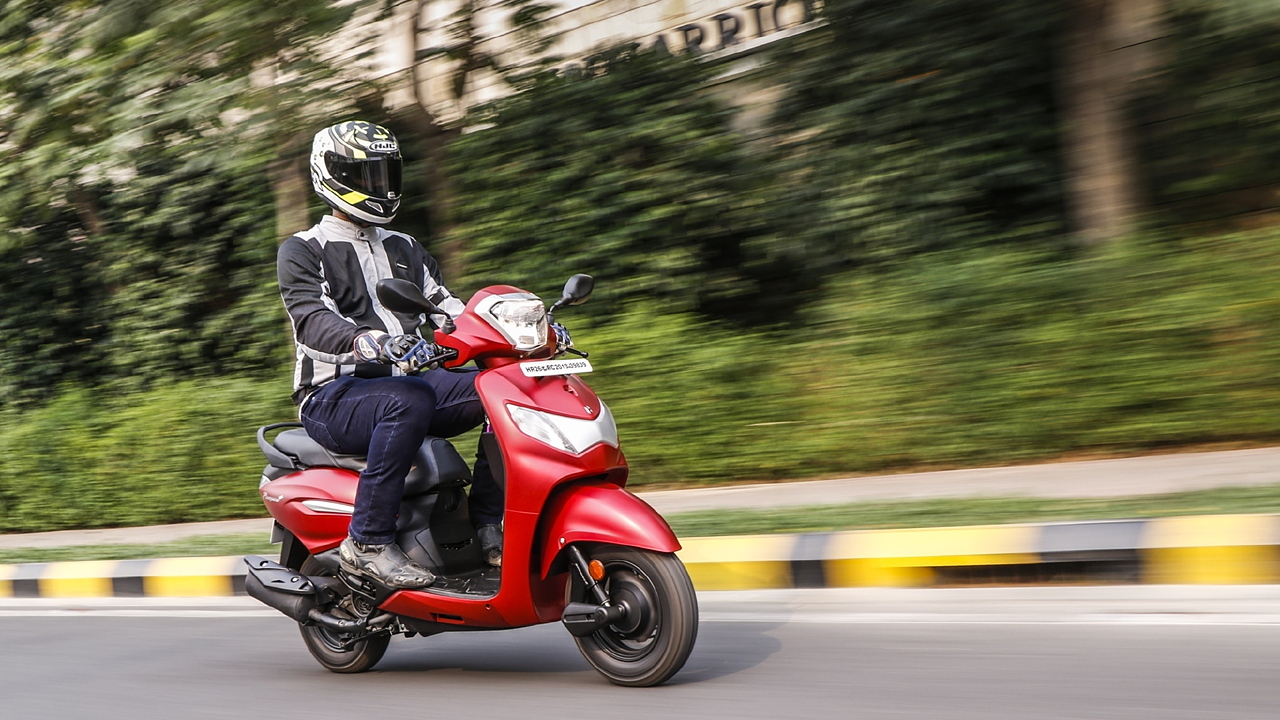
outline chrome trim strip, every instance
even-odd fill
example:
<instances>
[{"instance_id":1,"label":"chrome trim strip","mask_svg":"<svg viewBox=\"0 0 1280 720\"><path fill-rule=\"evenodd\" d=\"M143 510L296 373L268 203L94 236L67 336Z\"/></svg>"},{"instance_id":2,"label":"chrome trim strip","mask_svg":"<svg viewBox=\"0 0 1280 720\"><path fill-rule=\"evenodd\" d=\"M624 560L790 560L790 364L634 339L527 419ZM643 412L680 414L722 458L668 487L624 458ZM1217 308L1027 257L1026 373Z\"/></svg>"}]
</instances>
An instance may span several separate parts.
<instances>
[{"instance_id":1,"label":"chrome trim strip","mask_svg":"<svg viewBox=\"0 0 1280 720\"><path fill-rule=\"evenodd\" d=\"M354 506L343 503L319 499L302 500L301 504L315 512L337 514L352 514L354 510Z\"/></svg>"}]
</instances>

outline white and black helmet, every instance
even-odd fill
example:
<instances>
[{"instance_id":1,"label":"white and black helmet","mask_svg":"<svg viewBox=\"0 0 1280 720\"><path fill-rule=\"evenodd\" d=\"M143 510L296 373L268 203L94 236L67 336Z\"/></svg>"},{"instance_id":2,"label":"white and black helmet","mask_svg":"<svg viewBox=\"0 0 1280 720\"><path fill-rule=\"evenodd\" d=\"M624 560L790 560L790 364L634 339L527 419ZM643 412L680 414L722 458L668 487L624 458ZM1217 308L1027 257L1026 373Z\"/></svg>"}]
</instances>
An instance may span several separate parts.
<instances>
[{"instance_id":1,"label":"white and black helmet","mask_svg":"<svg viewBox=\"0 0 1280 720\"><path fill-rule=\"evenodd\" d=\"M383 225L393 220L401 202L401 157L396 139L389 130L369 122L349 121L326 128L315 135L310 156L310 166L313 189L331 207L356 220L375 225Z\"/></svg>"}]
</instances>

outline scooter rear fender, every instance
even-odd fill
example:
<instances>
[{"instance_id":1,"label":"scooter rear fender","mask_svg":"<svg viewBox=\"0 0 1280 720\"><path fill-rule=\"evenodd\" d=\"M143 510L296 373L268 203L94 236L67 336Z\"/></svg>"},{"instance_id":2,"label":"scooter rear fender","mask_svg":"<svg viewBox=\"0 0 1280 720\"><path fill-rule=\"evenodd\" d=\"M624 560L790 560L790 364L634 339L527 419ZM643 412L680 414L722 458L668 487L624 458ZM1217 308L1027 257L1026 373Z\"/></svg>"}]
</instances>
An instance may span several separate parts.
<instances>
[{"instance_id":1,"label":"scooter rear fender","mask_svg":"<svg viewBox=\"0 0 1280 720\"><path fill-rule=\"evenodd\" d=\"M585 481L570 484L559 489L549 501L544 515L545 523L539 537L539 545L542 549L540 566L541 578L548 578L564 548L576 542L595 542L626 546L666 553L677 552L681 547L674 533L659 513L642 500L618 485L602 481Z\"/></svg>"},{"instance_id":2,"label":"scooter rear fender","mask_svg":"<svg viewBox=\"0 0 1280 720\"><path fill-rule=\"evenodd\" d=\"M338 546L347 534L359 476L351 470L325 467L315 467L286 475L262 486L259 492L268 511L277 522L296 537L312 555ZM322 501L318 510L306 505L309 501Z\"/></svg>"}]
</instances>

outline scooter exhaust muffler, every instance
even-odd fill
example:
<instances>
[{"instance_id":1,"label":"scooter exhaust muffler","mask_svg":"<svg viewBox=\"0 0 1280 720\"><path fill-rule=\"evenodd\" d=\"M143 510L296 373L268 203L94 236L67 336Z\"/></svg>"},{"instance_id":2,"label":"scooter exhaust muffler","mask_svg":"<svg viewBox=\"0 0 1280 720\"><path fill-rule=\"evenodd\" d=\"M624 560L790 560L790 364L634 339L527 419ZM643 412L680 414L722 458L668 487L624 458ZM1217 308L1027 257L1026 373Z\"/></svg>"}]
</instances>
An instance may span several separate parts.
<instances>
[{"instance_id":1,"label":"scooter exhaust muffler","mask_svg":"<svg viewBox=\"0 0 1280 720\"><path fill-rule=\"evenodd\" d=\"M306 576L258 556L246 556L245 561L249 568L245 581L245 588L248 595L304 625L319 625L338 632L358 633L385 625L396 618L393 614L384 612L358 619L341 618L326 612L319 607L336 599L342 585L341 581L335 578Z\"/></svg>"},{"instance_id":2,"label":"scooter exhaust muffler","mask_svg":"<svg viewBox=\"0 0 1280 720\"><path fill-rule=\"evenodd\" d=\"M245 588L248 595L300 623L311 624L310 614L318 609L320 603L319 594L323 589L313 579L258 556L246 556L245 561L249 569L245 579Z\"/></svg>"}]
</instances>

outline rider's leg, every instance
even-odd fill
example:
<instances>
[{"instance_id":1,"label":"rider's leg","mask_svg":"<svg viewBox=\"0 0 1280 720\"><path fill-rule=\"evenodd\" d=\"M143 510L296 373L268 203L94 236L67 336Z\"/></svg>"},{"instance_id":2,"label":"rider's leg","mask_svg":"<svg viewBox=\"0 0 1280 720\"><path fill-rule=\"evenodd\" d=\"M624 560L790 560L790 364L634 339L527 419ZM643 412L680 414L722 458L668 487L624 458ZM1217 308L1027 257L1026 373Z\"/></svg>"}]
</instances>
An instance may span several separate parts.
<instances>
[{"instance_id":1,"label":"rider's leg","mask_svg":"<svg viewBox=\"0 0 1280 720\"><path fill-rule=\"evenodd\" d=\"M409 559L395 544L396 520L404 490L404 482L418 449L429 432L436 402L435 393L430 384L414 377L397 377L358 379L344 377L325 384L303 406L302 418L309 434L331 450L346 454L367 454L366 468L361 472L348 538L340 548L340 555L349 570L371 575L391 587L423 588L435 581L432 574Z\"/></svg>"},{"instance_id":2,"label":"rider's leg","mask_svg":"<svg viewBox=\"0 0 1280 720\"><path fill-rule=\"evenodd\" d=\"M422 374L423 378L432 384L437 394L437 404L430 434L442 437L452 437L477 427L484 421L485 412L475 387L476 372L454 372L438 369ZM494 478L482 442L477 451L469 500L469 512L488 562L493 565L501 565L502 529L504 493Z\"/></svg>"}]
</instances>

